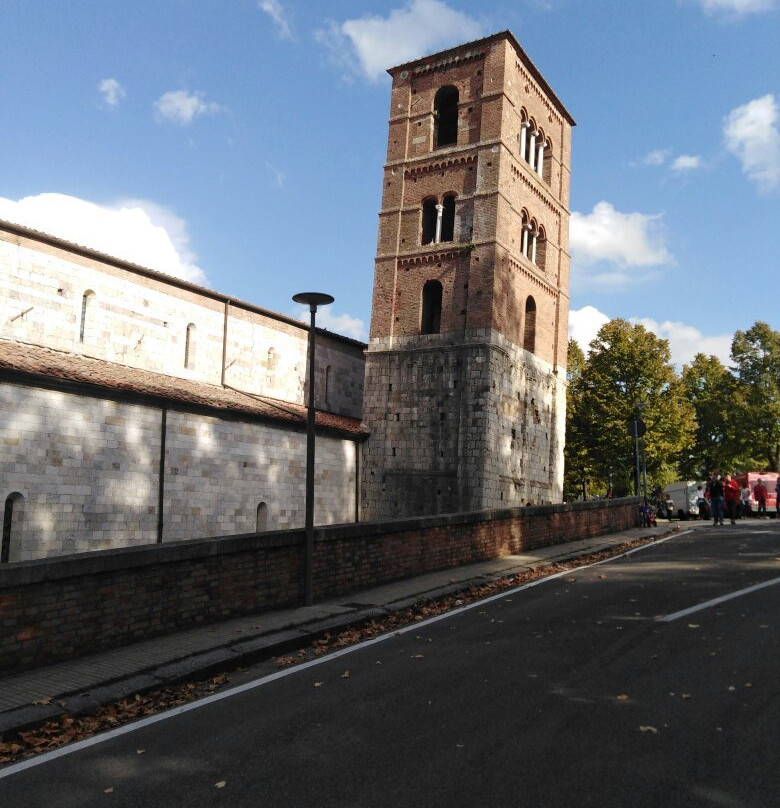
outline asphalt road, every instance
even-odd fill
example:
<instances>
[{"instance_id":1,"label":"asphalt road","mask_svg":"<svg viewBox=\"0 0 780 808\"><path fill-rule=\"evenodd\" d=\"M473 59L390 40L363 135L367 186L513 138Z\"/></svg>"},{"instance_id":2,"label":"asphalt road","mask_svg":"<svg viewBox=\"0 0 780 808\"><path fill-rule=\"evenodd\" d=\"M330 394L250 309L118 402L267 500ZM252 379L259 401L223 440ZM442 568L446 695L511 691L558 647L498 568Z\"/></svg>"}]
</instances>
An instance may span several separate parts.
<instances>
[{"instance_id":1,"label":"asphalt road","mask_svg":"<svg viewBox=\"0 0 780 808\"><path fill-rule=\"evenodd\" d=\"M771 808L780 804L780 524L767 519L718 528L708 526L625 557L545 581L325 659L249 682L234 692L67 754L0 770L0 806L44 806L339 806L517 806L521 808L698 808ZM701 609L703 603L737 593L742 594Z\"/></svg>"}]
</instances>

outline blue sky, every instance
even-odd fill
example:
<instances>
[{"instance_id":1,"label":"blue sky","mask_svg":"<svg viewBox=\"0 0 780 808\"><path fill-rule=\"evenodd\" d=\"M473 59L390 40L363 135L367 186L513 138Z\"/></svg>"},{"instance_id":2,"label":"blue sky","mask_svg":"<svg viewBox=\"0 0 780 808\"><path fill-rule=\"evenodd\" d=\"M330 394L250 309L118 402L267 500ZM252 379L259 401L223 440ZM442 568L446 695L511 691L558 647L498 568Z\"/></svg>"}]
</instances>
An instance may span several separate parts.
<instances>
[{"instance_id":1,"label":"blue sky","mask_svg":"<svg viewBox=\"0 0 780 808\"><path fill-rule=\"evenodd\" d=\"M337 301L317 318L324 326L359 339L367 338L389 102L387 67L504 29L511 30L578 123L573 133L571 333L585 344L607 318L628 317L669 339L678 365L702 350L727 361L731 335L760 319L780 328L780 48L780 0L497 0L487 5L455 0L2 0L0 74L3 101L0 131L0 216L176 275L285 314L299 316L291 295L303 290L328 291Z\"/></svg>"}]
</instances>

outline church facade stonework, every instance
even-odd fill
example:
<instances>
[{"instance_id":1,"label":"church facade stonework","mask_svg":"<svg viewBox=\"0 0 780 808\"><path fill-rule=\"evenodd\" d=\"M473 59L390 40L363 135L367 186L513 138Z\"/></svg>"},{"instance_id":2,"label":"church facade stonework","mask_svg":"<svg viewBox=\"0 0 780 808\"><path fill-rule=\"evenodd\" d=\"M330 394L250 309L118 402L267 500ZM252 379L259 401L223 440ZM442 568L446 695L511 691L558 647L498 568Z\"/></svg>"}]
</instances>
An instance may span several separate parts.
<instances>
[{"instance_id":1,"label":"church facade stonework","mask_svg":"<svg viewBox=\"0 0 780 808\"><path fill-rule=\"evenodd\" d=\"M363 452L362 513L368 519L484 509L560 501L562 493L569 274L568 235L571 131L574 121L509 31L391 69L392 85L387 160L384 171L370 339L366 357L363 418L371 437Z\"/></svg>"}]
</instances>

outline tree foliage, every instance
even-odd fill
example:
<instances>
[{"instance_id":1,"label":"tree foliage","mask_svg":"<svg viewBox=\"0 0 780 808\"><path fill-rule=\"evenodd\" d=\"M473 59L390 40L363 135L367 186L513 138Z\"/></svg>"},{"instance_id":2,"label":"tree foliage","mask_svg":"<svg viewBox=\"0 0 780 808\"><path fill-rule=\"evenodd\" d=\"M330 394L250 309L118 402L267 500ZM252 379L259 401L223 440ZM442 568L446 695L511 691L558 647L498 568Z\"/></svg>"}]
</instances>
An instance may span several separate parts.
<instances>
[{"instance_id":1,"label":"tree foliage","mask_svg":"<svg viewBox=\"0 0 780 808\"><path fill-rule=\"evenodd\" d=\"M642 441L646 467L650 484L665 484L678 476L677 460L684 447L691 444L695 429L694 409L684 394L684 388L672 365L668 343L642 327L617 318L605 324L591 343L588 357L575 377L570 380L568 418L571 431L567 435L566 491L569 496L578 488L577 475L591 479L591 493L623 495L633 493L635 461L633 437L629 434L628 423L639 415L646 425L646 433Z\"/></svg>"},{"instance_id":2,"label":"tree foliage","mask_svg":"<svg viewBox=\"0 0 780 808\"><path fill-rule=\"evenodd\" d=\"M698 354L679 376L671 363L668 343L639 326L617 318L604 325L590 345L587 357L573 339L569 344L569 354L564 494L567 500L579 496L587 479L591 495L634 493L634 439L629 435L628 422L639 415L648 428L642 441L650 486L666 484L676 479L703 479L712 471L778 470L780 466L780 333L761 321L734 335L731 353L732 367L725 367L717 357Z\"/></svg>"},{"instance_id":3,"label":"tree foliage","mask_svg":"<svg viewBox=\"0 0 780 808\"><path fill-rule=\"evenodd\" d=\"M737 383L738 395L735 419L738 423L738 440L743 453L750 454L768 470L777 471L780 464L780 331L773 330L766 323L756 322L749 330L736 332L732 343L731 358Z\"/></svg>"}]
</instances>

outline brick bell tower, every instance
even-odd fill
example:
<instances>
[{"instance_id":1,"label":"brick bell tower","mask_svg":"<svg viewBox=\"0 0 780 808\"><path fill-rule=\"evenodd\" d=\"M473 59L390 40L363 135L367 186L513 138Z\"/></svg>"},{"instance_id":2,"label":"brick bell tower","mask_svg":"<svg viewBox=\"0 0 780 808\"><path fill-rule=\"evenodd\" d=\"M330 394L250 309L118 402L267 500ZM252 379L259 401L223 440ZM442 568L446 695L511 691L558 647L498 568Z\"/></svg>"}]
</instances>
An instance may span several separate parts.
<instances>
[{"instance_id":1,"label":"brick bell tower","mask_svg":"<svg viewBox=\"0 0 780 808\"><path fill-rule=\"evenodd\" d=\"M362 516L365 520L559 502L562 496L569 277L568 240L571 130L575 122L510 32L504 32L391 69L392 94L375 272L370 340L366 356L364 421L371 434L363 454Z\"/></svg>"}]
</instances>

